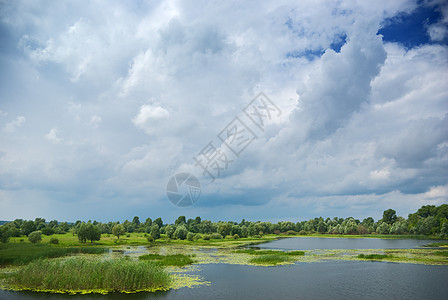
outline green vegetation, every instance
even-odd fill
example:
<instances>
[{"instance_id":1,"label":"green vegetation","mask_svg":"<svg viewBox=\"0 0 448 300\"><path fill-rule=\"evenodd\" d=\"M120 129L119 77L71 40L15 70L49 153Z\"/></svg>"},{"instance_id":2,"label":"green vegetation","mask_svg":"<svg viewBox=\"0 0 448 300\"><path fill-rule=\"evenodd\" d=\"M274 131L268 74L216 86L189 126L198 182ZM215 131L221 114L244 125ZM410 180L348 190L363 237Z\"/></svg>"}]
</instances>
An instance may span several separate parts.
<instances>
[{"instance_id":1,"label":"green vegetation","mask_svg":"<svg viewBox=\"0 0 448 300\"><path fill-rule=\"evenodd\" d=\"M433 243L425 245L423 246L426 247L448 247L448 243L442 242L438 242L440 243Z\"/></svg>"},{"instance_id":2,"label":"green vegetation","mask_svg":"<svg viewBox=\"0 0 448 300\"><path fill-rule=\"evenodd\" d=\"M267 254L269 255L264 255L258 256L249 260L251 263L263 265L275 265L291 261L292 260L288 256L276 254Z\"/></svg>"},{"instance_id":3,"label":"green vegetation","mask_svg":"<svg viewBox=\"0 0 448 300\"><path fill-rule=\"evenodd\" d=\"M411 238L420 237L438 239L448 238L448 203L437 206L428 205L423 206L414 213L409 215L407 219L397 215L395 210L391 209L384 210L382 219L376 221L371 217L366 218L361 221L351 217L345 218L325 218L319 217L294 223L289 221L275 223L259 221L255 222L243 220L239 223L231 221L223 222L212 222L208 220L203 220L199 217L188 219L184 216L178 217L173 224L164 224L161 218L154 219L148 218L142 223L136 215L131 221L102 223L95 221L82 222L78 221L71 224L54 220L47 223L44 218L37 218L33 221L18 219L0 226L0 241L4 243L10 242L11 238L27 236L36 231L42 231L44 236L65 234L69 232L72 236L76 236L81 244L89 241L93 244L101 239L101 244L110 244L111 239L103 240L113 234L117 237L116 244L151 243L166 239L202 243L206 241L224 239L256 238L260 239L266 235L285 236L306 235L351 236L356 235L365 237L369 236L391 238L401 238L405 236ZM135 234L142 236L149 233L155 241L143 239L134 240ZM129 237L127 240L122 241L122 237ZM41 237L44 242L45 237Z\"/></svg>"},{"instance_id":4,"label":"green vegetation","mask_svg":"<svg viewBox=\"0 0 448 300\"><path fill-rule=\"evenodd\" d=\"M72 254L82 253L91 254L100 254L109 250L105 248L95 247L75 247L65 248L53 246L46 244L15 243L11 243L7 244L0 244L0 266L11 265L22 265L41 258L52 258L64 256Z\"/></svg>"},{"instance_id":5,"label":"green vegetation","mask_svg":"<svg viewBox=\"0 0 448 300\"><path fill-rule=\"evenodd\" d=\"M160 265L165 266L172 266L183 267L187 265L191 264L195 261L192 260L192 255L177 254L171 255L170 255L148 254L139 257L139 260L146 260L153 261Z\"/></svg>"},{"instance_id":6,"label":"green vegetation","mask_svg":"<svg viewBox=\"0 0 448 300\"><path fill-rule=\"evenodd\" d=\"M359 253L358 258L364 259L379 260L387 258L391 258L392 257L391 255L381 254L360 254Z\"/></svg>"},{"instance_id":7,"label":"green vegetation","mask_svg":"<svg viewBox=\"0 0 448 300\"><path fill-rule=\"evenodd\" d=\"M433 253L435 255L448 257L448 251L437 251Z\"/></svg>"},{"instance_id":8,"label":"green vegetation","mask_svg":"<svg viewBox=\"0 0 448 300\"><path fill-rule=\"evenodd\" d=\"M80 293L88 293L129 292L149 291L164 290L168 288L170 281L170 276L160 266L147 262L130 260L125 258L112 260L91 260L83 258L71 258L64 260L59 259L55 260L38 260L27 265L11 275L7 280L8 284L13 290L23 290Z\"/></svg>"},{"instance_id":9,"label":"green vegetation","mask_svg":"<svg viewBox=\"0 0 448 300\"><path fill-rule=\"evenodd\" d=\"M32 243L40 243L42 240L42 232L40 231L35 231L31 233L30 233L28 237L28 240Z\"/></svg>"},{"instance_id":10,"label":"green vegetation","mask_svg":"<svg viewBox=\"0 0 448 300\"><path fill-rule=\"evenodd\" d=\"M305 252L303 251L290 251L286 252L275 250L263 250L249 249L245 249L243 250L237 250L233 252L236 253L243 253L253 255L269 255L274 254L278 255L291 256L301 256L305 255Z\"/></svg>"},{"instance_id":11,"label":"green vegetation","mask_svg":"<svg viewBox=\"0 0 448 300\"><path fill-rule=\"evenodd\" d=\"M126 233L124 228L123 225L119 224L116 224L112 229L112 231L113 235L117 236L118 240L120 237L120 236L124 235Z\"/></svg>"}]
</instances>

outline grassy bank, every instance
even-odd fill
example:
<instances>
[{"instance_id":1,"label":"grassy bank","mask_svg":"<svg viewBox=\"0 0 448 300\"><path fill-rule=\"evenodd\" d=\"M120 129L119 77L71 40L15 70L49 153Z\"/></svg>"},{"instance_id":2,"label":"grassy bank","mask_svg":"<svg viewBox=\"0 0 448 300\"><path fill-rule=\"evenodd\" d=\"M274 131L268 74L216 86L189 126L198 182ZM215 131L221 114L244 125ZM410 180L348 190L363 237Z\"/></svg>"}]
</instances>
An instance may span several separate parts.
<instances>
[{"instance_id":1,"label":"grassy bank","mask_svg":"<svg viewBox=\"0 0 448 300\"><path fill-rule=\"evenodd\" d=\"M5 244L0 244L0 266L11 265L22 265L41 258L53 258L60 257L72 254L86 253L87 254L100 254L109 250L107 248L99 247L68 247L70 248L54 246L47 244L16 243L9 243Z\"/></svg>"},{"instance_id":2,"label":"grassy bank","mask_svg":"<svg viewBox=\"0 0 448 300\"><path fill-rule=\"evenodd\" d=\"M149 262L129 260L125 258L113 260L106 260L79 258L59 259L47 259L35 261L21 268L16 272L11 274L6 280L7 284L7 288L15 290L26 290L63 293L89 293L130 292L149 291L164 290L168 289L170 282L170 275L164 271L162 267Z\"/></svg>"}]
</instances>

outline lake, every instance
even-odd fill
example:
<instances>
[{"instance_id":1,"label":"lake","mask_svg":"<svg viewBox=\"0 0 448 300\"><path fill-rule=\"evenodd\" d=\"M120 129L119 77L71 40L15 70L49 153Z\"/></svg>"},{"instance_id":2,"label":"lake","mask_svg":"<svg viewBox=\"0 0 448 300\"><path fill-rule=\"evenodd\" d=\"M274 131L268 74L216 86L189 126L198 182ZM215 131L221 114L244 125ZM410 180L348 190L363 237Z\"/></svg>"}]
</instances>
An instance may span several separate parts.
<instances>
[{"instance_id":1,"label":"lake","mask_svg":"<svg viewBox=\"0 0 448 300\"><path fill-rule=\"evenodd\" d=\"M291 265L269 267L221 264L211 264L199 265L199 270L195 273L210 281L212 285L153 293L94 295L75 295L75 296L29 292L18 292L0 291L0 299L133 299L290 299L444 299L448 299L448 266L434 266L365 261L330 261L314 263L298 263ZM323 249L374 249L397 248L415 248L433 241L415 240L393 240L377 239L315 238L300 237L283 239L258 246L265 249L300 250Z\"/></svg>"}]
</instances>

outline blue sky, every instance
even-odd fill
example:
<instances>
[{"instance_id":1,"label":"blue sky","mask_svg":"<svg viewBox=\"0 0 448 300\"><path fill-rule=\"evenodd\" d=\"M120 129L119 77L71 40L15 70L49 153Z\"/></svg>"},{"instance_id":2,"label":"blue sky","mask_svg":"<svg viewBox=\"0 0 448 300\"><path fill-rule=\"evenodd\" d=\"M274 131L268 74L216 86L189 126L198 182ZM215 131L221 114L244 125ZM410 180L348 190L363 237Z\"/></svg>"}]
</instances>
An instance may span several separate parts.
<instances>
[{"instance_id":1,"label":"blue sky","mask_svg":"<svg viewBox=\"0 0 448 300\"><path fill-rule=\"evenodd\" d=\"M300 220L316 217L380 217L384 209L393 208L403 217L423 205L448 203L448 33L448 6L445 1L284 1L163 1L88 1L2 1L0 5L0 220L45 218L70 221L95 219L101 221L162 217L168 223L180 215L215 220ZM194 174L202 184L201 196L193 206L182 208L174 206L164 195L170 176L182 172ZM236 156L220 139L237 116L256 137ZM212 183L194 160L211 143L228 162ZM258 128L243 111L261 91L278 110Z\"/></svg>"}]
</instances>

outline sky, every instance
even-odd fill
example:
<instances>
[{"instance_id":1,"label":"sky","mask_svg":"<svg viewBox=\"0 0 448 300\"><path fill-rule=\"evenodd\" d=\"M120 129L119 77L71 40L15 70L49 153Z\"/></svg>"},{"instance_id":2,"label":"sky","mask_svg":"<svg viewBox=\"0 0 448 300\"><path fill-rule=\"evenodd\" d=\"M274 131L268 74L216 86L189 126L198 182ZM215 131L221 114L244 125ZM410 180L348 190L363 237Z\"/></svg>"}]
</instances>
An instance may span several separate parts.
<instances>
[{"instance_id":1,"label":"sky","mask_svg":"<svg viewBox=\"0 0 448 300\"><path fill-rule=\"evenodd\" d=\"M297 221L317 217L381 217L384 210L392 208L405 217L423 205L448 204L448 3L442 0L346 1L197 1L16 1L0 0L0 220L45 218L72 222L77 220L122 221L138 216L142 219L160 217L170 224L180 215L212 220ZM177 174L191 174L201 183L193 205L186 207L174 206L167 197L168 182ZM179 181L179 193L189 192L188 185Z\"/></svg>"}]
</instances>

